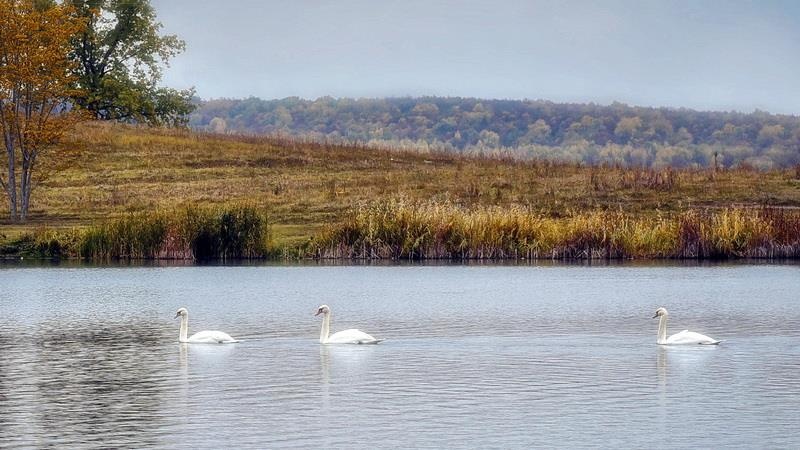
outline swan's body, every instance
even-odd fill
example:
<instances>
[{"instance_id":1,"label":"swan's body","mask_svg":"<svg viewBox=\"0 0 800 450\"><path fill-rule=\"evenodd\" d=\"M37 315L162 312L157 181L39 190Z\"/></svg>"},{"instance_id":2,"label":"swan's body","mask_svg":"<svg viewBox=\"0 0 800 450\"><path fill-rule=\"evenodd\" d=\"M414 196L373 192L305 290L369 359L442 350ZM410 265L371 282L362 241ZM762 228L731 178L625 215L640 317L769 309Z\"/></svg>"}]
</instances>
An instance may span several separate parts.
<instances>
[{"instance_id":1,"label":"swan's body","mask_svg":"<svg viewBox=\"0 0 800 450\"><path fill-rule=\"evenodd\" d=\"M323 342L321 338L321 343L330 344L375 344L381 341L368 334L357 329L348 329L332 334Z\"/></svg>"},{"instance_id":2,"label":"swan's body","mask_svg":"<svg viewBox=\"0 0 800 450\"><path fill-rule=\"evenodd\" d=\"M315 315L323 314L323 320L321 328L320 339L320 344L376 344L382 341L382 339L377 339L366 333L356 329L348 329L330 335L331 309L326 305L321 305Z\"/></svg>"},{"instance_id":3,"label":"swan's body","mask_svg":"<svg viewBox=\"0 0 800 450\"><path fill-rule=\"evenodd\" d=\"M659 317L659 326L658 331L657 344L662 345L686 345L690 344L711 345L716 345L721 342L710 337L696 332L685 330L668 337L666 329L668 313L666 309L662 307L657 310L653 318Z\"/></svg>"},{"instance_id":4,"label":"swan's body","mask_svg":"<svg viewBox=\"0 0 800 450\"><path fill-rule=\"evenodd\" d=\"M176 318L180 317L181 321L179 337L179 342L184 343L220 344L239 342L227 334L220 331L204 331L198 332L187 338L188 332L188 310L185 308L180 308L176 313Z\"/></svg>"}]
</instances>

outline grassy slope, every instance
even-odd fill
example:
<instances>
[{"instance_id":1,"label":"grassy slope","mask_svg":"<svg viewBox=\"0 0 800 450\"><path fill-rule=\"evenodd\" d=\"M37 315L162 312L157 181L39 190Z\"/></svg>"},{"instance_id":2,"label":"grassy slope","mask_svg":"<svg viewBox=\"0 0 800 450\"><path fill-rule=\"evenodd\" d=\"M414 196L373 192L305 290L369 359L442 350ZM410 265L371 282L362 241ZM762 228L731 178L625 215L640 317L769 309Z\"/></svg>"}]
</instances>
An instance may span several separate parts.
<instances>
[{"instance_id":1,"label":"grassy slope","mask_svg":"<svg viewBox=\"0 0 800 450\"><path fill-rule=\"evenodd\" d=\"M78 227L136 210L167 209L188 203L217 204L242 201L269 208L277 244L299 244L321 230L325 224L340 220L349 209L360 203L403 195L412 199L448 199L464 204L529 205L555 215L567 209L621 209L636 214L676 211L692 207L710 207L753 204L800 205L800 175L794 170L759 173L751 171L682 171L671 174L607 168L595 169L564 165L553 166L442 155L400 153L383 150L293 143L272 139L206 135L185 131L157 130L105 124L87 124L74 133L71 153L74 163L51 174L34 192L32 218L26 226L1 223L0 233L10 237L34 227Z\"/></svg>"}]
</instances>

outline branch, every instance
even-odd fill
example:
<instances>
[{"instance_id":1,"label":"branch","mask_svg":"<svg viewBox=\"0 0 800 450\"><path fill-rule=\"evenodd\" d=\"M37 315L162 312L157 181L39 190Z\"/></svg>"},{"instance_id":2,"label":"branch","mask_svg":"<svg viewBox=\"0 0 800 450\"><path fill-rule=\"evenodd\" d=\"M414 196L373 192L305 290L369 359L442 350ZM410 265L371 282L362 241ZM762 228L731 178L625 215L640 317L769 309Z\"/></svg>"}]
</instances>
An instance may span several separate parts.
<instances>
[{"instance_id":1,"label":"branch","mask_svg":"<svg viewBox=\"0 0 800 450\"><path fill-rule=\"evenodd\" d=\"M123 39L123 31L128 25L127 15L122 19L118 19L117 23L113 29L108 34L113 37L112 41L109 43L106 51L103 55L99 66L100 72L104 74L105 72L111 56L116 50Z\"/></svg>"},{"instance_id":2,"label":"branch","mask_svg":"<svg viewBox=\"0 0 800 450\"><path fill-rule=\"evenodd\" d=\"M96 73L94 62L94 58L92 57L93 51L89 50L90 44L88 37L88 29L82 33L82 43L80 49L80 58L85 71L92 76L92 83L94 83L94 76Z\"/></svg>"}]
</instances>

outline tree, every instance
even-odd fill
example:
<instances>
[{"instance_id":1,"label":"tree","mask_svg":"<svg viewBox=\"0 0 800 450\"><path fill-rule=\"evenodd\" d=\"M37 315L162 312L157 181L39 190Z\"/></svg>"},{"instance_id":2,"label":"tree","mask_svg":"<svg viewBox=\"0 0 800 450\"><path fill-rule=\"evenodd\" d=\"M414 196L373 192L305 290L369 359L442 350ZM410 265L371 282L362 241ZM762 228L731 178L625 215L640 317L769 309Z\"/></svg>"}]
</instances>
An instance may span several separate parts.
<instances>
[{"instance_id":1,"label":"tree","mask_svg":"<svg viewBox=\"0 0 800 450\"><path fill-rule=\"evenodd\" d=\"M731 146L735 145L740 141L742 133L741 129L730 123L725 123L725 125L720 129L713 132L712 135L713 139L722 144L727 146Z\"/></svg>"},{"instance_id":2,"label":"tree","mask_svg":"<svg viewBox=\"0 0 800 450\"><path fill-rule=\"evenodd\" d=\"M209 132L216 133L225 133L227 126L225 119L218 117L214 117L210 122L207 128Z\"/></svg>"},{"instance_id":3,"label":"tree","mask_svg":"<svg viewBox=\"0 0 800 450\"><path fill-rule=\"evenodd\" d=\"M638 117L622 117L619 121L614 131L614 134L622 139L624 144L633 140L637 136L639 131L642 126L642 120Z\"/></svg>"},{"instance_id":4,"label":"tree","mask_svg":"<svg viewBox=\"0 0 800 450\"><path fill-rule=\"evenodd\" d=\"M35 184L34 176L38 158L45 152L56 147L64 133L78 120L79 114L71 107L70 98L78 95L72 87L75 80L71 73L72 63L69 57L71 37L82 30L83 22L73 14L72 7L33 0L0 0L0 123L6 162L6 177L0 176L0 182L8 197L10 219L23 221L28 215L31 192Z\"/></svg>"},{"instance_id":5,"label":"tree","mask_svg":"<svg viewBox=\"0 0 800 450\"><path fill-rule=\"evenodd\" d=\"M133 122L144 122L155 125L183 125L194 108L192 101L194 90L177 90L158 86L162 76L162 66L184 49L185 43L173 35L159 35L162 25L156 21L155 11L148 0L68 0L74 7L77 15L86 21L86 28L73 39L73 58L78 64L76 74L78 78L77 85L86 92L85 96L75 98L76 103L91 112L97 119Z\"/></svg>"},{"instance_id":6,"label":"tree","mask_svg":"<svg viewBox=\"0 0 800 450\"><path fill-rule=\"evenodd\" d=\"M781 125L764 125L759 132L757 138L757 143L763 147L768 147L774 144L780 140L783 136L784 132L784 127Z\"/></svg>"},{"instance_id":7,"label":"tree","mask_svg":"<svg viewBox=\"0 0 800 450\"><path fill-rule=\"evenodd\" d=\"M657 137L662 142L668 142L672 136L674 132L673 126L671 122L662 116L659 116L651 122L652 135Z\"/></svg>"},{"instance_id":8,"label":"tree","mask_svg":"<svg viewBox=\"0 0 800 450\"><path fill-rule=\"evenodd\" d=\"M533 123L528 125L527 131L519 140L521 144L546 144L549 140L551 136L551 128L544 120L538 119Z\"/></svg>"},{"instance_id":9,"label":"tree","mask_svg":"<svg viewBox=\"0 0 800 450\"><path fill-rule=\"evenodd\" d=\"M579 122L574 122L570 125L565 134L565 140L572 141L580 140L582 139L591 142L596 142L601 135L606 131L601 119L596 119L588 115L584 115Z\"/></svg>"}]
</instances>

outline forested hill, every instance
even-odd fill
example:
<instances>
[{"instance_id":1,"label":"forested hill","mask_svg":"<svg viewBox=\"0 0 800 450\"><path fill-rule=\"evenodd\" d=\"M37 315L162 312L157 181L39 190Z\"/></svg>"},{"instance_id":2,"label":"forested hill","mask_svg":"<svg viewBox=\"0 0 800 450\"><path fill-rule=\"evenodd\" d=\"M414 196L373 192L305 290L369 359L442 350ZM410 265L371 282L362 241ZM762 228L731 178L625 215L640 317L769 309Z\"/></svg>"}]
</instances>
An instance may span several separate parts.
<instances>
[{"instance_id":1,"label":"forested hill","mask_svg":"<svg viewBox=\"0 0 800 450\"><path fill-rule=\"evenodd\" d=\"M270 100L251 98L241 100L221 99L201 102L189 121L193 127L216 132L259 134L285 133L318 140L342 140L420 149L442 149L473 154L491 154L527 158L658 167L710 167L716 162L721 167L750 166L761 169L787 167L800 164L800 117L765 113L703 112L687 109L635 107L617 103L607 106L592 104L561 104L544 101L425 97L414 98L358 99L322 97L316 100L293 98Z\"/></svg>"}]
</instances>

